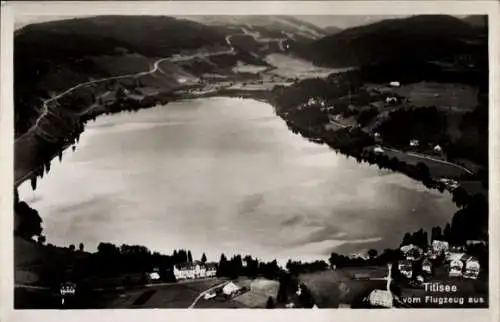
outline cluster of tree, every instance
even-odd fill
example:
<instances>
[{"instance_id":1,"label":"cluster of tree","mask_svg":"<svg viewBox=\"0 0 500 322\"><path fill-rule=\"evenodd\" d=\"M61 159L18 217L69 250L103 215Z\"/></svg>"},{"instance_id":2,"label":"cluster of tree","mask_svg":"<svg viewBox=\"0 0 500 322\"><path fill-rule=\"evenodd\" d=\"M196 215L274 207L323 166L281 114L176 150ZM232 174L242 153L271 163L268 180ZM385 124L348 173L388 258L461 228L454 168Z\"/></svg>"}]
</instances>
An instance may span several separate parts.
<instances>
[{"instance_id":1,"label":"cluster of tree","mask_svg":"<svg viewBox=\"0 0 500 322\"><path fill-rule=\"evenodd\" d=\"M363 127L367 126L378 114L379 113L377 108L370 108L360 112L357 118L357 122Z\"/></svg>"},{"instance_id":2,"label":"cluster of tree","mask_svg":"<svg viewBox=\"0 0 500 322\"><path fill-rule=\"evenodd\" d=\"M435 144L439 144L444 148L448 146L449 141L447 131L447 120L445 112L441 112L435 107L400 109L390 112L389 116L386 121L379 125L375 130L381 134L389 145L400 147L407 147L410 140L417 138L422 145L428 143Z\"/></svg>"},{"instance_id":3,"label":"cluster of tree","mask_svg":"<svg viewBox=\"0 0 500 322\"><path fill-rule=\"evenodd\" d=\"M362 83L359 72L355 71L344 72L346 73L332 74L327 79L315 78L305 79L295 83L290 86L275 86L271 92L273 97L271 103L277 108L278 113L294 109L298 106L307 102L312 97L319 98L329 103L335 103L341 97L345 97L349 95L353 95L360 92Z\"/></svg>"},{"instance_id":4,"label":"cluster of tree","mask_svg":"<svg viewBox=\"0 0 500 322\"><path fill-rule=\"evenodd\" d=\"M157 268L160 275L160 279L165 282L175 282L175 277L173 274L173 266L178 263L183 262L192 261L191 251L187 250L175 250L172 255L165 255L158 252L151 252L147 247L139 245L129 245L125 244L118 246L111 243L103 242L97 246L97 252L91 253L76 262L72 274L72 278L79 280L83 280L88 277L93 276L117 276L123 274L140 274L143 278L138 283L147 283L146 274ZM132 280L128 279L123 281L124 284L130 285ZM83 251L83 244L80 244L79 249ZM75 249L73 244L72 250Z\"/></svg>"},{"instance_id":5,"label":"cluster of tree","mask_svg":"<svg viewBox=\"0 0 500 322\"><path fill-rule=\"evenodd\" d=\"M459 209L453 216L451 222L446 224L445 228L437 227L432 227L430 241L437 240L447 241L452 245L465 245L467 240L481 240L488 241L488 198L480 194L476 194L471 196L467 194L463 188L457 188L452 192L453 198ZM428 234L421 229L413 234L405 233L402 244L414 244L425 249L429 243Z\"/></svg>"},{"instance_id":6,"label":"cluster of tree","mask_svg":"<svg viewBox=\"0 0 500 322\"><path fill-rule=\"evenodd\" d=\"M277 297L277 303L281 305L287 304L291 302L295 304L297 308L312 308L315 303L312 293L307 286L299 281L298 275L292 272L282 272L279 276L279 287Z\"/></svg>"},{"instance_id":7,"label":"cluster of tree","mask_svg":"<svg viewBox=\"0 0 500 322\"><path fill-rule=\"evenodd\" d=\"M331 254L328 260L331 267L341 268L344 267L353 267L371 265L382 265L387 263L394 262L403 257L399 249L386 249L380 254L374 249L370 249L368 252L369 258L351 257L333 252Z\"/></svg>"},{"instance_id":8,"label":"cluster of tree","mask_svg":"<svg viewBox=\"0 0 500 322\"><path fill-rule=\"evenodd\" d=\"M179 249L181 250L174 250L172 257L172 260L174 264L183 263L191 263L193 262L193 258L190 250L185 251L187 250Z\"/></svg>"},{"instance_id":9,"label":"cluster of tree","mask_svg":"<svg viewBox=\"0 0 500 322\"><path fill-rule=\"evenodd\" d=\"M43 230L42 225L42 219L39 214L38 211L30 207L27 203L23 201L19 201L17 191L16 191L15 195L14 212L15 218L14 231L14 235L26 239L31 240L35 236L40 236Z\"/></svg>"},{"instance_id":10,"label":"cluster of tree","mask_svg":"<svg viewBox=\"0 0 500 322\"><path fill-rule=\"evenodd\" d=\"M405 234L401 243L401 246L409 245L412 244L417 246L423 249L427 249L429 245L429 240L427 232L426 232L422 229L421 229L411 234L407 233Z\"/></svg>"},{"instance_id":11,"label":"cluster of tree","mask_svg":"<svg viewBox=\"0 0 500 322\"><path fill-rule=\"evenodd\" d=\"M306 273L320 271L327 269L329 266L326 262L322 260L318 260L311 262L305 262L288 260L287 264L286 265L286 269L292 274L297 275L302 273Z\"/></svg>"},{"instance_id":12,"label":"cluster of tree","mask_svg":"<svg viewBox=\"0 0 500 322\"><path fill-rule=\"evenodd\" d=\"M488 102L486 96L486 101L482 102L480 98L479 104L474 110L463 115L462 120L459 125L460 134L459 138L451 143L450 144L447 150L448 158L452 159L468 159L480 165L486 169L488 168L488 144L489 140L488 135ZM487 182L487 172L479 178Z\"/></svg>"},{"instance_id":13,"label":"cluster of tree","mask_svg":"<svg viewBox=\"0 0 500 322\"><path fill-rule=\"evenodd\" d=\"M218 265L217 276L235 278L239 276L247 276L253 278L259 276L263 276L269 279L276 279L278 276L281 270L276 260L268 262L262 262L255 258L247 254L243 259L241 255L234 255L231 259L227 259L226 255L222 253Z\"/></svg>"}]
</instances>

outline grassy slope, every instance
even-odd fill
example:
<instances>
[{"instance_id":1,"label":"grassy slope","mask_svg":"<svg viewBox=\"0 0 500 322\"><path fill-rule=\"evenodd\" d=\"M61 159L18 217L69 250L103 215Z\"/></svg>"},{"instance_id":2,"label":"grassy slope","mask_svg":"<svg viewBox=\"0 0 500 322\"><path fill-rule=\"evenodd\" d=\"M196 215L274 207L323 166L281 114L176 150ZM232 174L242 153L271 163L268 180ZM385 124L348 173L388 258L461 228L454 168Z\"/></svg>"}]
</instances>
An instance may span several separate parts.
<instances>
[{"instance_id":1,"label":"grassy slope","mask_svg":"<svg viewBox=\"0 0 500 322\"><path fill-rule=\"evenodd\" d=\"M68 249L59 247L50 247L39 245L32 241L28 241L17 237L14 240L14 257L15 273L14 275L16 284L26 284L43 285L48 281L44 278L49 276L47 275L56 276L64 272L66 268L71 267L75 261L89 256L89 254L84 252L73 252Z\"/></svg>"}]
</instances>

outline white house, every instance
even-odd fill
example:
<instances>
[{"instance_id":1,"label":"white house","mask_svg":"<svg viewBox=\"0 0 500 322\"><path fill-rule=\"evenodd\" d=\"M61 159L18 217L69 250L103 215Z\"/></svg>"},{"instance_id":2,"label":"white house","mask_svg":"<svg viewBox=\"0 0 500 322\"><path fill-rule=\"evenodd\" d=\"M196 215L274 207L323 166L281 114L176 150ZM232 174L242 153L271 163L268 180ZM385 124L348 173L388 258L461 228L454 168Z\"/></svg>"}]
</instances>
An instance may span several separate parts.
<instances>
[{"instance_id":1,"label":"white house","mask_svg":"<svg viewBox=\"0 0 500 322\"><path fill-rule=\"evenodd\" d=\"M238 292L241 289L237 285L232 282L227 283L222 289L222 291L224 294L229 296L234 294Z\"/></svg>"},{"instance_id":2,"label":"white house","mask_svg":"<svg viewBox=\"0 0 500 322\"><path fill-rule=\"evenodd\" d=\"M400 273L408 279L412 277L413 271L412 266L410 261L406 260L402 260L398 262L398 269Z\"/></svg>"},{"instance_id":3,"label":"white house","mask_svg":"<svg viewBox=\"0 0 500 322\"><path fill-rule=\"evenodd\" d=\"M480 265L478 260L474 259L469 259L465 264L465 271L463 275L466 278L473 279L477 279L478 276L480 271Z\"/></svg>"},{"instance_id":4,"label":"white house","mask_svg":"<svg viewBox=\"0 0 500 322\"><path fill-rule=\"evenodd\" d=\"M184 263L178 264L174 266L174 275L177 280L190 279L195 279L202 278L211 277L215 276L217 269L215 263L204 264L198 261L192 263Z\"/></svg>"},{"instance_id":5,"label":"white house","mask_svg":"<svg viewBox=\"0 0 500 322\"><path fill-rule=\"evenodd\" d=\"M419 140L415 139L411 139L409 145L412 147L418 147L419 145Z\"/></svg>"},{"instance_id":6,"label":"white house","mask_svg":"<svg viewBox=\"0 0 500 322\"><path fill-rule=\"evenodd\" d=\"M433 152L440 153L442 152L442 149L440 145L435 145L437 146L434 146L433 150L435 151Z\"/></svg>"},{"instance_id":7,"label":"white house","mask_svg":"<svg viewBox=\"0 0 500 322\"><path fill-rule=\"evenodd\" d=\"M154 272L149 273L149 278L153 281L159 280L160 278L160 276L158 272L154 271Z\"/></svg>"},{"instance_id":8,"label":"white house","mask_svg":"<svg viewBox=\"0 0 500 322\"><path fill-rule=\"evenodd\" d=\"M432 274L432 265L430 261L426 258L422 263L422 268L423 272L427 273L428 274Z\"/></svg>"},{"instance_id":9,"label":"white house","mask_svg":"<svg viewBox=\"0 0 500 322\"><path fill-rule=\"evenodd\" d=\"M449 243L445 241L435 240L433 240L432 243L432 250L434 254L439 255L445 253L447 253L449 249Z\"/></svg>"},{"instance_id":10,"label":"white house","mask_svg":"<svg viewBox=\"0 0 500 322\"><path fill-rule=\"evenodd\" d=\"M206 277L214 277L216 276L217 268L217 264L215 263L207 263L205 264L206 268Z\"/></svg>"},{"instance_id":11,"label":"white house","mask_svg":"<svg viewBox=\"0 0 500 322\"><path fill-rule=\"evenodd\" d=\"M388 84L392 87L400 87L401 85L399 81L392 81Z\"/></svg>"},{"instance_id":12,"label":"white house","mask_svg":"<svg viewBox=\"0 0 500 322\"><path fill-rule=\"evenodd\" d=\"M467 246L476 245L485 245L487 244L486 241L482 240L467 240L466 243Z\"/></svg>"},{"instance_id":13,"label":"white house","mask_svg":"<svg viewBox=\"0 0 500 322\"><path fill-rule=\"evenodd\" d=\"M373 152L376 153L384 153L383 147L382 149L380 146L377 146L373 148Z\"/></svg>"},{"instance_id":14,"label":"white house","mask_svg":"<svg viewBox=\"0 0 500 322\"><path fill-rule=\"evenodd\" d=\"M454 260L450 261L450 265L449 276L452 277L457 277L462 276L462 271L464 266L463 262L459 259L452 259Z\"/></svg>"},{"instance_id":15,"label":"white house","mask_svg":"<svg viewBox=\"0 0 500 322\"><path fill-rule=\"evenodd\" d=\"M419 247L415 245L409 244L411 245L407 245L403 246L400 248L401 252L405 255L406 259L410 261L414 261L419 259L421 258L423 254L423 250Z\"/></svg>"},{"instance_id":16,"label":"white house","mask_svg":"<svg viewBox=\"0 0 500 322\"><path fill-rule=\"evenodd\" d=\"M313 105L317 103L317 100L314 98L309 98L308 103L307 101L307 105Z\"/></svg>"},{"instance_id":17,"label":"white house","mask_svg":"<svg viewBox=\"0 0 500 322\"><path fill-rule=\"evenodd\" d=\"M389 96L391 97L386 97L385 102L387 103L385 104L397 103L398 101L397 97Z\"/></svg>"}]
</instances>

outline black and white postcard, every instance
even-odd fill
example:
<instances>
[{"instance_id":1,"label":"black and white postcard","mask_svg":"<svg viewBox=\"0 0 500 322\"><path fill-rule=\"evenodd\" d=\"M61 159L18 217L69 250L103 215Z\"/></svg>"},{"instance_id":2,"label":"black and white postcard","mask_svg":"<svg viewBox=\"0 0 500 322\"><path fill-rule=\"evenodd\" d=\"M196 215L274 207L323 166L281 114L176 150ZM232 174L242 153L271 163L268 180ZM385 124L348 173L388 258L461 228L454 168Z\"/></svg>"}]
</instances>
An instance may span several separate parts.
<instances>
[{"instance_id":1,"label":"black and white postcard","mask_svg":"<svg viewBox=\"0 0 500 322\"><path fill-rule=\"evenodd\" d=\"M2 82L13 82L2 93L3 134L12 139L2 146L2 157L11 158L2 169L3 193L2 226L9 275L4 275L12 301L9 310L53 310L52 315L64 310L153 309L259 309L263 310L328 309L452 309L456 316L470 316L460 312L473 308L477 317L487 317L495 298L496 253L490 252L493 240L493 169L499 170L493 156L494 131L492 57L493 6L482 3L457 11L429 9L401 10L405 6L352 7L347 3L274 3L231 2L207 3L88 2L8 3L4 5L10 51L2 51Z\"/></svg>"}]
</instances>

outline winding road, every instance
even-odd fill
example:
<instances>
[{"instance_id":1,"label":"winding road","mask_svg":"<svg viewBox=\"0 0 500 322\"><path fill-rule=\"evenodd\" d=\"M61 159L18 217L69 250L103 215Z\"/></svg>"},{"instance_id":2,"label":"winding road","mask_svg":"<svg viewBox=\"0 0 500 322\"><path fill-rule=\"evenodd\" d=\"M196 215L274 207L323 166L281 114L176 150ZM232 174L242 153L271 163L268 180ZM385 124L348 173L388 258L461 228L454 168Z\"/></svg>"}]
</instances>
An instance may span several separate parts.
<instances>
[{"instance_id":1,"label":"winding road","mask_svg":"<svg viewBox=\"0 0 500 322\"><path fill-rule=\"evenodd\" d=\"M435 158L431 156L423 154L412 152L403 152L403 151L386 146L381 145L380 147L385 150L391 151L399 153L404 153L410 156L420 159L424 159L443 164L457 168L464 171L470 175L474 174L474 172L460 165L444 160ZM345 128L349 127L349 125L344 124L340 122L334 120L330 120L330 122L340 127Z\"/></svg>"},{"instance_id":2,"label":"winding road","mask_svg":"<svg viewBox=\"0 0 500 322\"><path fill-rule=\"evenodd\" d=\"M50 113L49 104L56 101L78 89L83 87L108 81L130 78L137 78L143 76L155 74L159 69L161 72L160 63L167 61L173 63L191 60L194 59L203 59L211 56L224 55L231 55L235 53L235 50L232 46L229 38L226 38L226 42L230 45L229 49L217 51L218 52L197 53L190 55L168 57L156 59L148 71L108 77L84 82L78 84L42 102L42 113L37 118L33 125L24 133L15 139L14 144L22 146L23 140L29 137L29 135L39 129L40 121ZM16 187L33 175L34 170L31 170L14 179L15 188ZM96 106L91 106L85 110L88 111ZM78 116L82 115L80 112Z\"/></svg>"},{"instance_id":3,"label":"winding road","mask_svg":"<svg viewBox=\"0 0 500 322\"><path fill-rule=\"evenodd\" d=\"M41 119L49 113L48 103L49 104L78 89L83 87L108 81L129 78L136 78L152 74L156 72L160 69L159 64L165 61L174 62L172 63L185 61L197 58L205 58L212 56L227 54L234 54L234 48L230 46L230 49L211 53L199 53L187 56L169 57L161 58L155 61L148 71L122 75L103 78L80 83L42 102L42 112L31 127L24 133L15 140L16 141L21 140L37 128ZM226 38L226 42L230 44L229 38Z\"/></svg>"}]
</instances>

